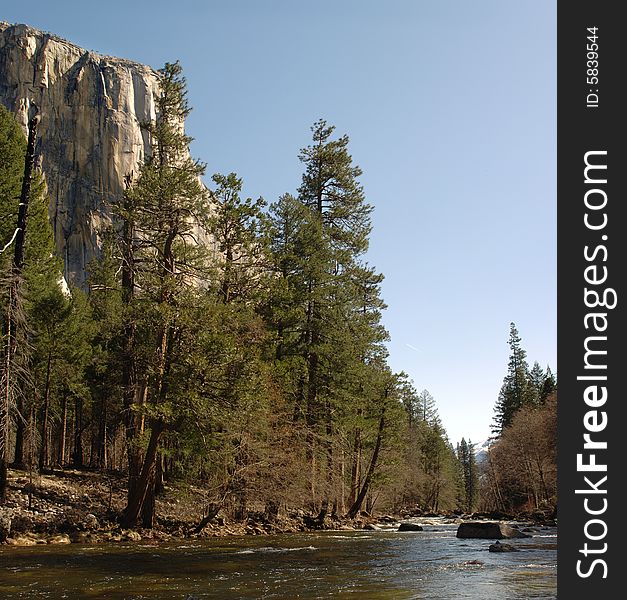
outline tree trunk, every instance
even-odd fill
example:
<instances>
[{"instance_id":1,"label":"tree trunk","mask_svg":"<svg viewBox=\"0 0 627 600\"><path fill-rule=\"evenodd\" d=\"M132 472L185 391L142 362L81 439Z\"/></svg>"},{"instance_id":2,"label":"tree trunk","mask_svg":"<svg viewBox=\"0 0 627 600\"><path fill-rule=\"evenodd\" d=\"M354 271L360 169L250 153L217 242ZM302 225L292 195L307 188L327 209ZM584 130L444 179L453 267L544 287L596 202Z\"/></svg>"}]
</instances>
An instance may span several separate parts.
<instances>
[{"instance_id":1,"label":"tree trunk","mask_svg":"<svg viewBox=\"0 0 627 600\"><path fill-rule=\"evenodd\" d=\"M348 502L351 507L354 504L357 497L360 484L361 474L362 447L361 434L361 429L358 425L355 429L351 473L351 487ZM363 412L361 408L356 412L359 419L361 418Z\"/></svg>"},{"instance_id":2,"label":"tree trunk","mask_svg":"<svg viewBox=\"0 0 627 600\"><path fill-rule=\"evenodd\" d=\"M40 473L48 465L48 429L49 413L50 391L51 370L52 356L52 347L49 347L46 368L46 373L44 393L44 400L42 414L42 423L41 442L38 465Z\"/></svg>"},{"instance_id":3,"label":"tree trunk","mask_svg":"<svg viewBox=\"0 0 627 600\"><path fill-rule=\"evenodd\" d=\"M314 434L314 429L317 422L317 411L316 407L317 399L317 378L318 356L316 352L310 352L308 359L308 377L307 394L306 417L307 428L306 447L311 468L311 476L310 485L312 509L317 504L316 494L317 483L316 478L316 442Z\"/></svg>"},{"instance_id":4,"label":"tree trunk","mask_svg":"<svg viewBox=\"0 0 627 600\"><path fill-rule=\"evenodd\" d=\"M24 407L23 399L20 395L16 400L16 434L15 441L14 464L15 468L20 469L25 469L24 456L24 441L26 426L23 415Z\"/></svg>"},{"instance_id":5,"label":"tree trunk","mask_svg":"<svg viewBox=\"0 0 627 600\"><path fill-rule=\"evenodd\" d=\"M29 132L24 164L24 171L16 226L14 254L12 263L8 313L4 329L6 340L3 350L5 355L0 375L0 381L5 378L0 390L0 504L5 502L8 482L7 477L10 411L17 396L14 392L18 385L13 367L13 363L17 348L17 324L16 315L20 307L21 292L20 287L20 282L24 261L25 240L32 175L35 161L35 144L38 124L40 120L40 116L34 116L29 122Z\"/></svg>"},{"instance_id":6,"label":"tree trunk","mask_svg":"<svg viewBox=\"0 0 627 600\"><path fill-rule=\"evenodd\" d=\"M162 420L156 420L151 427L151 433L148 446L140 472L133 490L129 489L128 502L122 518L123 525L127 527L133 527L137 524L155 468L158 446L161 436L165 429L164 424Z\"/></svg>"},{"instance_id":7,"label":"tree trunk","mask_svg":"<svg viewBox=\"0 0 627 600\"><path fill-rule=\"evenodd\" d=\"M83 402L81 398L77 396L75 400L74 437L73 464L74 468L82 468L84 465L84 460L82 440L83 424L82 426L83 416Z\"/></svg>"},{"instance_id":8,"label":"tree trunk","mask_svg":"<svg viewBox=\"0 0 627 600\"><path fill-rule=\"evenodd\" d=\"M385 407L381 413L377 437L375 446L368 470L361 489L355 501L347 513L348 518L353 519L358 513L369 490L370 484L375 471L382 442L385 425Z\"/></svg>"},{"instance_id":9,"label":"tree trunk","mask_svg":"<svg viewBox=\"0 0 627 600\"><path fill-rule=\"evenodd\" d=\"M131 314L125 324L123 333L122 366L122 380L124 419L128 467L128 499L134 496L141 467L141 451L139 447L140 423L141 416L136 409L142 403L143 393L137 375L135 356L135 341L136 325ZM124 203L124 208L126 215L123 223L122 238L122 252L123 256L121 281L122 285L122 298L124 305L130 313L135 293L135 247L135 225L133 219L133 205L129 197L125 194ZM125 183L127 190L132 182L132 174L126 174Z\"/></svg>"},{"instance_id":10,"label":"tree trunk","mask_svg":"<svg viewBox=\"0 0 627 600\"><path fill-rule=\"evenodd\" d=\"M66 461L66 455L65 457L66 449L67 423L67 395L64 393L62 401L62 408L61 423L59 441L59 464L63 467Z\"/></svg>"},{"instance_id":11,"label":"tree trunk","mask_svg":"<svg viewBox=\"0 0 627 600\"><path fill-rule=\"evenodd\" d=\"M321 513L319 517L321 523L324 519L330 509L333 516L337 513L337 495L335 492L335 464L333 448L333 429L330 403L326 400L325 404L326 414L326 438L324 443L326 455L326 468L327 466L325 493L322 502Z\"/></svg>"},{"instance_id":12,"label":"tree trunk","mask_svg":"<svg viewBox=\"0 0 627 600\"><path fill-rule=\"evenodd\" d=\"M141 519L142 527L148 529L152 529L154 525L156 488L156 471L158 470L159 458L157 458L155 466L151 471L151 472L141 510Z\"/></svg>"}]
</instances>

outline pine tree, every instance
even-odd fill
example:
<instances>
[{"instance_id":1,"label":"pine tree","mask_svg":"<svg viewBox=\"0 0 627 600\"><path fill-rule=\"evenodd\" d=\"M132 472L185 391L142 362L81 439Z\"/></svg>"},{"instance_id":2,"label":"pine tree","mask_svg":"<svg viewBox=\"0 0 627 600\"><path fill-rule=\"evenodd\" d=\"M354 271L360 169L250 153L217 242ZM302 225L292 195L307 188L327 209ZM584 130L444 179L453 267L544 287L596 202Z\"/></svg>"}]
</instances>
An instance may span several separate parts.
<instances>
[{"instance_id":1,"label":"pine tree","mask_svg":"<svg viewBox=\"0 0 627 600\"><path fill-rule=\"evenodd\" d=\"M461 466L463 489L463 507L466 512L472 512L477 504L479 492L479 477L474 448L474 446L470 440L467 442L463 437L458 447L458 458Z\"/></svg>"},{"instance_id":2,"label":"pine tree","mask_svg":"<svg viewBox=\"0 0 627 600\"><path fill-rule=\"evenodd\" d=\"M253 292L260 288L265 279L263 275L267 271L268 265L266 245L261 238L266 218L262 210L266 202L261 198L254 201L250 198L242 200L240 196L242 181L234 172L227 175L215 174L212 178L216 186L213 196L214 202L212 214L209 220L209 230L218 247L219 252L214 258L213 263L217 271L216 279L219 285L219 293L224 303L228 303L239 298L251 297Z\"/></svg>"},{"instance_id":3,"label":"pine tree","mask_svg":"<svg viewBox=\"0 0 627 600\"><path fill-rule=\"evenodd\" d=\"M323 433L326 468L326 490L323 494L321 515L325 514L335 463L333 441L335 425L333 419L338 391L331 381L336 374L329 364L342 344L350 344L350 338L344 333L347 319L351 313L352 291L351 270L358 266L359 257L367 250L371 208L365 201L363 190L357 180L362 171L352 164L352 159L348 151L348 136L332 139L334 128L321 119L312 126L313 143L301 151L299 157L305 168L297 199L308 209L303 218L299 242L303 245L299 254L306 259L298 266L305 297L305 312L302 327L302 348L305 370L299 384L298 405L302 406L309 431L307 444L312 467L316 458L315 437ZM312 502L315 502L315 468L312 468Z\"/></svg>"},{"instance_id":4,"label":"pine tree","mask_svg":"<svg viewBox=\"0 0 627 600\"><path fill-rule=\"evenodd\" d=\"M530 406L538 406L541 402L540 400L543 386L546 377L544 372L537 361L535 361L529 373L529 374L524 402L524 404Z\"/></svg>"},{"instance_id":5,"label":"pine tree","mask_svg":"<svg viewBox=\"0 0 627 600\"><path fill-rule=\"evenodd\" d=\"M524 405L527 394L529 371L525 352L520 345L521 339L514 323L510 323L509 343L510 355L508 363L508 370L503 382L495 408L495 413L493 429L493 433L500 435L505 428L509 425L517 411Z\"/></svg>"},{"instance_id":6,"label":"pine tree","mask_svg":"<svg viewBox=\"0 0 627 600\"><path fill-rule=\"evenodd\" d=\"M14 460L17 466L24 466L23 448L25 420L24 403L31 380L31 327L33 302L49 289L58 287L60 276L60 262L54 255L54 244L51 226L48 220L48 200L42 175L35 168L35 144L38 116L30 120L28 145L13 116L5 108L0 106L0 208L0 258L2 330L2 340L0 374L1 387L0 396L0 499L4 498L6 487L6 467L8 456L8 431L13 420L16 428Z\"/></svg>"},{"instance_id":7,"label":"pine tree","mask_svg":"<svg viewBox=\"0 0 627 600\"><path fill-rule=\"evenodd\" d=\"M154 495L157 459L161 438L175 420L176 404L173 400L175 390L171 383L175 349L180 335L179 324L189 289L204 273L208 251L199 240L208 227L207 220L210 212L208 195L199 178L204 173L204 165L190 157L188 148L191 138L185 134L182 124L190 111L186 97L186 86L180 65L167 63L160 73L161 92L157 102L157 119L142 126L152 139L152 153L141 167L137 180L127 189L124 200L115 210L123 225L120 240L124 257L123 292L128 311L126 333L126 354L134 374L125 375L126 403L130 411L147 411L148 441L139 467L137 423L127 427L130 475L128 500L123 521L130 526L135 525L141 512L144 526L152 526L154 514ZM141 352L148 367L148 377L141 382L137 380L137 368ZM149 343L142 352L138 349L136 335L140 325L146 332ZM137 323L139 305L142 323Z\"/></svg>"},{"instance_id":8,"label":"pine tree","mask_svg":"<svg viewBox=\"0 0 627 600\"><path fill-rule=\"evenodd\" d=\"M540 404L544 404L549 397L557 390L557 383L556 379L551 370L549 366L547 366L546 374L542 383L541 389L539 395L539 400Z\"/></svg>"},{"instance_id":9,"label":"pine tree","mask_svg":"<svg viewBox=\"0 0 627 600\"><path fill-rule=\"evenodd\" d=\"M433 427L436 426L441 427L441 423L433 397L428 390L424 389L418 396L418 404L419 418Z\"/></svg>"}]
</instances>

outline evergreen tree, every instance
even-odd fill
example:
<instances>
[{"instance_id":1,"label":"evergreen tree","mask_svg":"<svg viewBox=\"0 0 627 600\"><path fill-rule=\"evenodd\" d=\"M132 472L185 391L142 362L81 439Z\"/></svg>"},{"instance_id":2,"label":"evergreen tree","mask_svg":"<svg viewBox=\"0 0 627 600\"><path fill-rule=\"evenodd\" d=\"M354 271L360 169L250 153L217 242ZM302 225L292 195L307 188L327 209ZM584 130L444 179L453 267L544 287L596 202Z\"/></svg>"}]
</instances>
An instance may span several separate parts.
<instances>
[{"instance_id":1,"label":"evergreen tree","mask_svg":"<svg viewBox=\"0 0 627 600\"><path fill-rule=\"evenodd\" d=\"M539 396L539 400L540 404L544 404L549 397L557 390L557 383L556 379L548 365L546 372L540 391Z\"/></svg>"},{"instance_id":2,"label":"evergreen tree","mask_svg":"<svg viewBox=\"0 0 627 600\"><path fill-rule=\"evenodd\" d=\"M14 117L4 107L0 106L0 208L0 290L2 321L2 347L0 351L0 499L4 499L8 453L8 434L12 420L15 424L15 444L14 459L17 466L24 466L25 400L30 397L31 375L31 340L34 303L49 289L58 287L60 276L60 262L54 255L54 241L48 218L48 204L43 177L34 167L35 159L34 154L37 118L31 119L28 145Z\"/></svg>"},{"instance_id":3,"label":"evergreen tree","mask_svg":"<svg viewBox=\"0 0 627 600\"><path fill-rule=\"evenodd\" d=\"M312 126L312 145L302 149L299 158L306 168L298 193L299 200L317 214L322 222L324 231L333 248L334 258L339 265L345 266L367 250L368 238L371 228L370 220L371 206L366 203L362 186L357 181L362 172L360 168L352 164L352 158L348 151L349 138L345 135L335 140L331 137L335 128L321 119Z\"/></svg>"},{"instance_id":4,"label":"evergreen tree","mask_svg":"<svg viewBox=\"0 0 627 600\"><path fill-rule=\"evenodd\" d=\"M123 347L125 316L125 308L122 298L122 291L118 275L120 265L115 253L116 248L114 231L110 228L101 232L102 246L100 257L89 264L87 281L89 285L88 299L93 320L92 357L84 375L92 397L93 421L95 425L92 431L92 466L103 468L108 466L108 446L113 433L124 420L122 384L122 374L129 366L124 359ZM64 463L66 456L64 442L60 440L60 463ZM62 432L66 420L62 416ZM65 405L62 409L62 415L66 413Z\"/></svg>"},{"instance_id":5,"label":"evergreen tree","mask_svg":"<svg viewBox=\"0 0 627 600\"><path fill-rule=\"evenodd\" d=\"M336 464L333 439L336 426L333 417L344 409L337 403L345 396L338 371L347 372L346 366L356 360L366 360L351 350L350 324L355 322L358 307L363 311L364 286L371 285L377 291L380 281L372 271L367 276L358 259L367 250L371 208L365 201L363 190L357 180L361 173L348 152L348 136L332 139L334 128L321 119L312 126L313 143L302 150L299 157L305 168L301 185L298 191L298 199L307 210L300 215L300 230L294 241L296 245L291 255L298 257L295 276L301 281L294 287L302 292L304 312L302 316L300 344L304 368L299 377L296 414L302 410L308 430L308 455L313 467L317 457L317 439L323 439L323 451L318 464L326 464L321 496L321 515L325 514L330 501L329 493ZM312 468L312 504L316 502L316 468ZM344 367L339 366L339 356L344 357Z\"/></svg>"},{"instance_id":6,"label":"evergreen tree","mask_svg":"<svg viewBox=\"0 0 627 600\"><path fill-rule=\"evenodd\" d=\"M463 507L466 512L472 512L477 505L479 493L479 474L475 455L474 446L470 440L467 442L463 437L458 447L458 459L460 462L462 475L463 489Z\"/></svg>"},{"instance_id":7,"label":"evergreen tree","mask_svg":"<svg viewBox=\"0 0 627 600\"><path fill-rule=\"evenodd\" d=\"M546 377L544 372L537 361L535 361L529 373L524 403L526 405L533 406L537 406L540 404L540 400L544 383Z\"/></svg>"},{"instance_id":8,"label":"evergreen tree","mask_svg":"<svg viewBox=\"0 0 627 600\"><path fill-rule=\"evenodd\" d=\"M149 432L147 446L141 459L138 451L140 431L135 423L127 426L130 477L128 501L124 516L126 525L135 525L141 512L144 526L152 526L154 515L154 494L157 458L161 439L168 428L176 422L177 404L174 400L175 389L171 384L175 352L180 335L181 311L194 295L189 288L204 275L208 249L199 240L208 227L209 196L199 180L205 166L189 156L190 137L185 134L182 124L190 111L186 98L186 87L180 64L168 64L160 72L161 93L157 101L157 119L142 126L152 139L152 152L140 169L139 175L126 192L124 202L115 209L123 224L120 239L125 267L123 291L127 306L126 353L135 375L123 377L128 412L146 411ZM146 361L148 378L138 382L137 375L140 361ZM142 330L142 351L137 344L138 328Z\"/></svg>"},{"instance_id":9,"label":"evergreen tree","mask_svg":"<svg viewBox=\"0 0 627 600\"><path fill-rule=\"evenodd\" d=\"M213 197L212 215L209 220L209 230L218 247L219 251L213 259L213 263L218 273L216 277L222 302L227 303L239 298L250 297L253 291L258 290L264 281L264 274L268 268L268 263L266 245L261 238L266 218L262 211L266 203L260 198L255 201L249 198L243 201L240 197L242 181L234 172L228 175L216 174L212 178L216 186Z\"/></svg>"},{"instance_id":10,"label":"evergreen tree","mask_svg":"<svg viewBox=\"0 0 627 600\"><path fill-rule=\"evenodd\" d=\"M419 418L433 427L436 426L441 428L441 422L437 410L433 396L429 392L429 391L425 389L418 395L418 402Z\"/></svg>"},{"instance_id":11,"label":"evergreen tree","mask_svg":"<svg viewBox=\"0 0 627 600\"><path fill-rule=\"evenodd\" d=\"M525 403L527 396L529 373L528 365L526 361L526 353L520 344L521 339L514 323L511 323L508 343L510 350L510 355L508 363L508 370L503 382L495 408L495 415L493 429L493 433L500 435L505 428L510 424L515 414Z\"/></svg>"}]
</instances>

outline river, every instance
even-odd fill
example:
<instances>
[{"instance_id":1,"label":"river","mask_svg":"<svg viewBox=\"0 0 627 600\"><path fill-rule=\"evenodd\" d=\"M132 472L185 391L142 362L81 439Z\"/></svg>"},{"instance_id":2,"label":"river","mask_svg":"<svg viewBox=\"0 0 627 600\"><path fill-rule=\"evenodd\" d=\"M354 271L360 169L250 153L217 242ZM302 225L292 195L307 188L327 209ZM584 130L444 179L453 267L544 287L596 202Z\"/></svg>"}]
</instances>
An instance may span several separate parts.
<instances>
[{"instance_id":1,"label":"river","mask_svg":"<svg viewBox=\"0 0 627 600\"><path fill-rule=\"evenodd\" d=\"M4 599L149 599L188 600L206 598L227 599L294 599L335 598L443 600L523 600L556 598L557 529L539 527L532 538L509 540L521 550L509 553L488 553L490 540L456 539L456 525L435 523L421 532L373 531L344 531L186 540L155 543L119 543L115 544L17 547L0 546L0 597Z\"/></svg>"}]
</instances>

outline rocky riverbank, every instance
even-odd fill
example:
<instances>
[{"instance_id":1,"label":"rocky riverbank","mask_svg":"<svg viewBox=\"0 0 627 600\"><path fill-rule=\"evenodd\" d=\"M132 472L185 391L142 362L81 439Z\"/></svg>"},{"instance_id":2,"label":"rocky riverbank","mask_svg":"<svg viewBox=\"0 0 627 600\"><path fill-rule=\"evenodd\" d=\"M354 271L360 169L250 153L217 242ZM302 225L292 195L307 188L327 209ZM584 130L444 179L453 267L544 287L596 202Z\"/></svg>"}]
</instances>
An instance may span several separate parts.
<instances>
[{"instance_id":1,"label":"rocky riverbank","mask_svg":"<svg viewBox=\"0 0 627 600\"><path fill-rule=\"evenodd\" d=\"M468 519L495 519L505 515L484 514L464 515L460 514L440 515L423 513L419 510L404 511L399 515L370 516L363 514L353 520L326 518L322 524L300 509L284 510L276 517L270 517L262 512L249 512L247 520L237 521L220 512L197 532L197 527L204 517L202 510L208 504L201 489L167 486L156 502L157 521L153 529L128 530L120 527L118 518L126 502L126 479L112 472L104 477L102 473L85 470L61 470L48 474L30 474L24 471L10 470L7 502L0 509L0 543L18 546L53 544L120 542L148 540L161 541L178 538L242 535L263 535L309 531L319 529L356 530L397 529L404 531L420 531L417 519L428 525L430 518L437 519L437 523L460 523ZM555 524L547 515L521 515L517 519L536 524Z\"/></svg>"},{"instance_id":2,"label":"rocky riverbank","mask_svg":"<svg viewBox=\"0 0 627 600\"><path fill-rule=\"evenodd\" d=\"M154 529L122 529L117 521L126 501L126 480L121 475L77 470L62 470L49 474L31 474L10 469L8 501L0 509L0 543L12 545L20 545L114 542L149 540L161 541L173 538L242 535L263 535L303 531L325 528L332 529L355 529L372 528L396 522L393 517L384 517L380 520L362 516L354 520L326 520L321 524L301 510L286 511L272 519L262 512L251 512L244 521L236 521L220 513L203 526L201 531L195 531L204 516L202 509L204 505L201 489L167 487L157 500L156 512L158 516Z\"/></svg>"}]
</instances>

